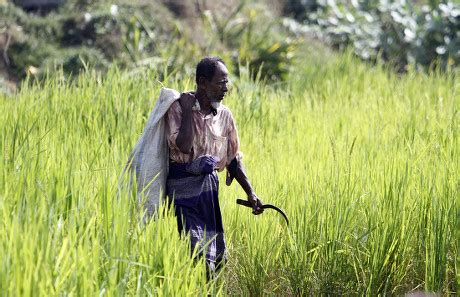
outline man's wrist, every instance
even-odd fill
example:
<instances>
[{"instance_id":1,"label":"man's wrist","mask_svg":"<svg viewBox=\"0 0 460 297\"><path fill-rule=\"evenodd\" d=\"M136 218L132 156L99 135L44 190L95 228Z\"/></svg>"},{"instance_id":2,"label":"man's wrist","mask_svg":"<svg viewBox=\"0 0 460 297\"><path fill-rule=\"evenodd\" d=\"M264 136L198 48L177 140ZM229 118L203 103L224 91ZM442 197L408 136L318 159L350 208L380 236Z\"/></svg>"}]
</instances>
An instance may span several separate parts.
<instances>
[{"instance_id":1,"label":"man's wrist","mask_svg":"<svg viewBox=\"0 0 460 297\"><path fill-rule=\"evenodd\" d=\"M248 198L256 197L256 195L254 191L254 190L251 189L251 190L247 192L247 194Z\"/></svg>"}]
</instances>

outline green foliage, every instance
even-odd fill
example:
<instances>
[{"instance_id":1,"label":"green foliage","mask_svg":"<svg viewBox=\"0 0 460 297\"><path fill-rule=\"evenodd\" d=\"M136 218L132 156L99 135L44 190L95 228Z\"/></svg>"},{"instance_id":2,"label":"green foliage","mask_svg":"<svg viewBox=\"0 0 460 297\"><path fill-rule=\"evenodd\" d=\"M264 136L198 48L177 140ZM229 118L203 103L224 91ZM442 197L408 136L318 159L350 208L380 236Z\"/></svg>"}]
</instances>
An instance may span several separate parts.
<instances>
[{"instance_id":1,"label":"green foliage","mask_svg":"<svg viewBox=\"0 0 460 297\"><path fill-rule=\"evenodd\" d=\"M350 1L326 1L311 11L308 4L293 1L304 8L302 16L305 21L318 36L338 48L344 48L351 46L356 54L362 59L375 61L380 57L394 66L401 71L406 71L408 65L413 65L417 68L426 68L434 66L446 69L459 65L460 61L460 12L460 5L452 2L431 1L429 6L416 7L412 5L410 1L399 0L385 1Z\"/></svg>"},{"instance_id":2,"label":"green foliage","mask_svg":"<svg viewBox=\"0 0 460 297\"><path fill-rule=\"evenodd\" d=\"M326 1L322 0L286 0L283 8L283 12L288 15L293 16L297 20L301 21L309 17L310 14L314 13L320 9L324 9L326 5Z\"/></svg>"},{"instance_id":3,"label":"green foliage","mask_svg":"<svg viewBox=\"0 0 460 297\"><path fill-rule=\"evenodd\" d=\"M9 27L19 28L20 36L13 36L11 44L8 50L8 57L11 62L10 71L20 78L24 78L30 66L36 67L41 75L51 68L53 70L55 65L62 66L66 73L77 73L83 68L85 64L89 64L100 70L106 70L110 63L114 62L121 66L128 67L133 67L138 61L155 54L157 44L165 41L165 37L157 38L159 32L165 29L166 25L159 25L156 19L151 15L160 15L159 10L154 4L145 5L135 4L122 4L118 5L101 2L89 3L76 1L69 1L57 11L44 16L26 13L11 3L0 6L2 19L1 27L6 29L7 34Z\"/></svg>"},{"instance_id":4,"label":"green foliage","mask_svg":"<svg viewBox=\"0 0 460 297\"><path fill-rule=\"evenodd\" d=\"M259 73L264 78L272 80L281 80L285 79L292 65L297 42L265 6L241 1L230 13L208 10L196 18L196 30L204 30L204 35L197 42L196 33L188 27L192 20L181 16L181 20L177 20L167 9L157 2L147 3L118 1L113 4L105 1L67 1L65 5L45 16L26 13L12 4L2 6L0 14L5 21L21 29L22 38L14 39L9 49L10 69L17 77L24 78L31 66L35 67L39 76L58 65L62 65L65 72L78 73L85 63L90 64L102 71L107 70L109 63L115 63L121 67L139 71L149 68L160 70L163 78L172 75L186 76L192 74L198 57L214 53L223 57L229 64L229 68L239 75L240 67L248 67L254 77Z\"/></svg>"},{"instance_id":5,"label":"green foliage","mask_svg":"<svg viewBox=\"0 0 460 297\"><path fill-rule=\"evenodd\" d=\"M223 47L230 50L229 55L236 73L239 76L241 68L248 67L245 71L249 71L254 79L259 74L261 78L274 81L286 79L287 75L291 69L294 62L296 48L299 41L283 25L271 12L258 5L247 5L245 1L240 1L239 6L236 6L233 11L224 16L220 16L216 13L210 11L205 14L207 22L209 23L209 30L214 40L221 43Z\"/></svg>"}]
</instances>

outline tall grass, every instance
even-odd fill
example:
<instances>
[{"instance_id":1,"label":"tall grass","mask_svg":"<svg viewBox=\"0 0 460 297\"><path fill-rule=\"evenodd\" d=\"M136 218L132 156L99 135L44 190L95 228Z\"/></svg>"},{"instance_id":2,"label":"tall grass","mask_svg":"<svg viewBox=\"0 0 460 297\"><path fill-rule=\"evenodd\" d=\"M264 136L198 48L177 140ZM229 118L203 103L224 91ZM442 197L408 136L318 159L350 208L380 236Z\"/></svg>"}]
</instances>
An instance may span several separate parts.
<instances>
[{"instance_id":1,"label":"tall grass","mask_svg":"<svg viewBox=\"0 0 460 297\"><path fill-rule=\"evenodd\" d=\"M222 186L220 196L230 260L219 279L207 282L203 263L192 263L187 239L179 239L175 219L170 212L145 226L140 223L136 199L125 190L119 191L118 181L126 159L144 125L161 87L154 72L130 74L113 69L105 75L87 73L72 82L60 77L48 79L41 84L25 84L16 96L1 99L0 222L0 291L12 295L122 295L194 295L215 294L254 295L361 294L365 295L400 294L417 289L447 294L458 292L459 180L459 130L460 84L455 75L410 73L404 76L392 74L379 66L372 68L358 62L349 54L325 58L311 54L302 59L284 87L274 87L261 82L251 82L248 75L236 81L226 102L237 120L245 163L252 182L261 198L285 209L292 221L289 229L280 217L269 211L255 218L248 209L235 205L235 199L244 195L238 185ZM193 81L168 78L162 84L181 90L193 90Z\"/></svg>"}]
</instances>

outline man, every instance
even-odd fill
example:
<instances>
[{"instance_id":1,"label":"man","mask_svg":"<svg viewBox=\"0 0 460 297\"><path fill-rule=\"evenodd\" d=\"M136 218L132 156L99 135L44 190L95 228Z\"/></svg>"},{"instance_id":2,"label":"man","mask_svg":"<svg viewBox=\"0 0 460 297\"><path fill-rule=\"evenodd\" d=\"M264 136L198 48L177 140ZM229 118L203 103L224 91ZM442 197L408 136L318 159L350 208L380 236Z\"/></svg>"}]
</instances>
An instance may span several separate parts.
<instances>
[{"instance_id":1,"label":"man","mask_svg":"<svg viewBox=\"0 0 460 297\"><path fill-rule=\"evenodd\" d=\"M195 92L182 93L179 99L172 104L166 115L166 136L169 148L170 165L166 185L166 193L173 203L178 221L179 232L185 231L191 235L192 252L195 248L199 248L199 255L205 254L208 270L215 272L225 258L225 245L221 215L218 198L218 177L216 172L227 168L227 186L235 178L245 191L253 207L253 214L260 214L262 204L252 188L244 169L239 153L239 141L235 123L230 110L221 103L228 90L228 71L223 61L216 57L206 57L199 62L196 69L196 80L197 88Z\"/></svg>"}]
</instances>

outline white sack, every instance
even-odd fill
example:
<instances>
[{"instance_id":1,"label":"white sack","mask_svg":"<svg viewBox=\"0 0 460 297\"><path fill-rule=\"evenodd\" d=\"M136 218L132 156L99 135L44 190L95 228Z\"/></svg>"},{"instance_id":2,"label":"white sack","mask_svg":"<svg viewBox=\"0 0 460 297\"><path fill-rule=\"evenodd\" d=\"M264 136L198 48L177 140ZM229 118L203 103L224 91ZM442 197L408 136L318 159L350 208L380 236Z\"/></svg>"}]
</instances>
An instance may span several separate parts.
<instances>
[{"instance_id":1,"label":"white sack","mask_svg":"<svg viewBox=\"0 0 460 297\"><path fill-rule=\"evenodd\" d=\"M147 211L148 218L152 216L160 203L160 199L164 199L165 194L166 182L169 166L169 151L165 131L166 128L165 115L172 103L180 97L180 93L175 90L166 88L162 88L158 99L150 115L145 128L141 136L130 155L127 165L131 172L131 174L135 174L139 199L145 198L145 202L144 206Z\"/></svg>"}]
</instances>

